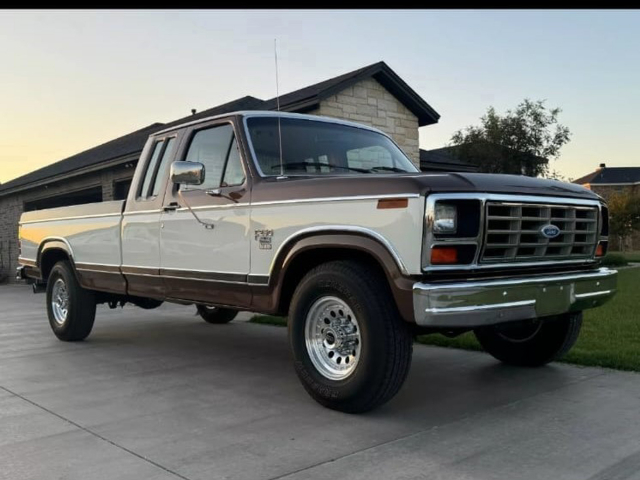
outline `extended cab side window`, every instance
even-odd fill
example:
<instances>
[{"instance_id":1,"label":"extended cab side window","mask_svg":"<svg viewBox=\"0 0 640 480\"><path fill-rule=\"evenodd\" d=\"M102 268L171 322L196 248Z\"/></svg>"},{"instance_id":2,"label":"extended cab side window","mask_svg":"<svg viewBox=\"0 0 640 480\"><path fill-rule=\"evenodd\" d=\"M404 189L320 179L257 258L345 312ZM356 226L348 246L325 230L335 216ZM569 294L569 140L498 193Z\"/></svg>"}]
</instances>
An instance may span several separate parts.
<instances>
[{"instance_id":1,"label":"extended cab side window","mask_svg":"<svg viewBox=\"0 0 640 480\"><path fill-rule=\"evenodd\" d=\"M171 138L160 140L155 145L145 173L144 179L138 197L139 199L144 200L154 198L158 195L168 166L173 156L173 152L175 141L175 136Z\"/></svg>"},{"instance_id":2,"label":"extended cab side window","mask_svg":"<svg viewBox=\"0 0 640 480\"><path fill-rule=\"evenodd\" d=\"M160 192L166 179L166 174L169 168L169 166L173 158L173 153L176 137L167 139L165 148L157 169L154 175L153 187L151 191L151 196L156 197Z\"/></svg>"},{"instance_id":3,"label":"extended cab side window","mask_svg":"<svg viewBox=\"0 0 640 480\"><path fill-rule=\"evenodd\" d=\"M160 156L161 151L163 146L164 140L160 140L155 143L152 154L147 167L142 185L138 193L137 197L143 199L148 198L149 187Z\"/></svg>"},{"instance_id":4,"label":"extended cab side window","mask_svg":"<svg viewBox=\"0 0 640 480\"><path fill-rule=\"evenodd\" d=\"M203 184L198 186L181 186L180 189L191 189L208 190L220 187L240 185L244 182L245 178L237 143L232 127L229 123L222 125L198 131L193 137L185 159L187 161L202 163L205 167L205 180Z\"/></svg>"}]
</instances>

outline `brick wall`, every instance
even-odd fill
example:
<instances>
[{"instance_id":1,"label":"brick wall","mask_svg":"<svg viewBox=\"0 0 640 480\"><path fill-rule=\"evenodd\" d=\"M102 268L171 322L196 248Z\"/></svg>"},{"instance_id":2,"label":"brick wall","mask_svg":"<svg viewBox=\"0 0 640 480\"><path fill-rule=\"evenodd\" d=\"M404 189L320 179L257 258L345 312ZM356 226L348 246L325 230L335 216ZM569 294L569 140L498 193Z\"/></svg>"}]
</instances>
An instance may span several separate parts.
<instances>
[{"instance_id":1,"label":"brick wall","mask_svg":"<svg viewBox=\"0 0 640 480\"><path fill-rule=\"evenodd\" d=\"M23 203L20 196L15 195L7 198L0 198L0 283L8 280L13 282L13 275L17 266L18 248L18 224L19 218L22 213Z\"/></svg>"},{"instance_id":2,"label":"brick wall","mask_svg":"<svg viewBox=\"0 0 640 480\"><path fill-rule=\"evenodd\" d=\"M319 107L309 113L348 120L369 125L379 129L390 135L419 169L419 153L418 118L402 104L379 83L373 79L366 79L322 101Z\"/></svg>"},{"instance_id":3,"label":"brick wall","mask_svg":"<svg viewBox=\"0 0 640 480\"><path fill-rule=\"evenodd\" d=\"M602 186L595 184L588 187L594 192L600 195L607 200L612 194L619 193L623 193L640 194L640 185L619 185L621 186L610 185Z\"/></svg>"}]
</instances>

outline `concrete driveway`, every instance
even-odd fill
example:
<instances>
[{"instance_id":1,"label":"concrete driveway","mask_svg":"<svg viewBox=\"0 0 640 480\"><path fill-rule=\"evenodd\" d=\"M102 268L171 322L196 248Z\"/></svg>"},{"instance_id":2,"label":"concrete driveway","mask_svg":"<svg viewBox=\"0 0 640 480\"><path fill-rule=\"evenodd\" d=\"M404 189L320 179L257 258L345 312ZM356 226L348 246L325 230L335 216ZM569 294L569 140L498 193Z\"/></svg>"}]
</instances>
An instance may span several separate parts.
<instances>
[{"instance_id":1,"label":"concrete driveway","mask_svg":"<svg viewBox=\"0 0 640 480\"><path fill-rule=\"evenodd\" d=\"M129 307L112 311L100 306L93 334L85 343L60 343L49 330L44 307L44 295L33 295L27 286L0 287L0 479L29 479L313 479L592 479L605 480L640 479L640 375L556 364L531 371L502 366L486 355L416 345L410 377L399 395L387 405L367 415L353 416L326 410L311 400L298 382L290 362L285 329L236 321L226 326L209 325L194 315L194 307L164 306L152 312Z\"/></svg>"}]
</instances>

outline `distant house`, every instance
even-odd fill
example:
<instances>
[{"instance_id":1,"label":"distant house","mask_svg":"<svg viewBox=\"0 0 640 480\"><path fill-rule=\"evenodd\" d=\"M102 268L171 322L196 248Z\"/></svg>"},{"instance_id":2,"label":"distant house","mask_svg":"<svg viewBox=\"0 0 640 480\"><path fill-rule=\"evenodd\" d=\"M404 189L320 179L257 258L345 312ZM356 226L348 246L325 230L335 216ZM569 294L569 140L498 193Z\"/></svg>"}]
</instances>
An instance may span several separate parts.
<instances>
[{"instance_id":1,"label":"distant house","mask_svg":"<svg viewBox=\"0 0 640 480\"><path fill-rule=\"evenodd\" d=\"M640 167L608 167L603 162L594 172L574 180L573 183L579 184L606 198L612 193L617 192L626 192L640 194Z\"/></svg>"},{"instance_id":2,"label":"distant house","mask_svg":"<svg viewBox=\"0 0 640 480\"><path fill-rule=\"evenodd\" d=\"M456 147L443 147L441 148L426 150L420 149L420 170L425 171L472 172L478 172L478 167L457 158L455 151Z\"/></svg>"},{"instance_id":3,"label":"distant house","mask_svg":"<svg viewBox=\"0 0 640 480\"><path fill-rule=\"evenodd\" d=\"M640 167L607 167L605 163L601 163L596 171L572 181L574 183L579 184L593 191L606 199L615 193L629 193L640 196ZM640 246L640 231L636 231L627 237L610 236L610 249L615 250L637 250Z\"/></svg>"},{"instance_id":4,"label":"distant house","mask_svg":"<svg viewBox=\"0 0 640 480\"><path fill-rule=\"evenodd\" d=\"M464 172L484 172L505 173L526 175L531 173L527 171L527 166L534 164L548 164L548 160L526 152L521 152L495 143L483 142L472 142L459 145L455 145L429 150L420 150L420 166L421 170ZM485 158L493 160L494 164L483 164ZM511 169L505 172L503 168L497 168L506 165Z\"/></svg>"}]
</instances>

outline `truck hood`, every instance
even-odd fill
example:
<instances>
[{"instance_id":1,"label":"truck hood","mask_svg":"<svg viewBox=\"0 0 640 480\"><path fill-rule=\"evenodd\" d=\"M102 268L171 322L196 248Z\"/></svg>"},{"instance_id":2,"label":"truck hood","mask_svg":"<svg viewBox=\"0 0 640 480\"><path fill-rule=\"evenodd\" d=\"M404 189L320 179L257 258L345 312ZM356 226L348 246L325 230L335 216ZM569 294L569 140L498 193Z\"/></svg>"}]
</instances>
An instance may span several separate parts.
<instances>
[{"instance_id":1,"label":"truck hood","mask_svg":"<svg viewBox=\"0 0 640 480\"><path fill-rule=\"evenodd\" d=\"M564 197L596 200L601 198L591 191L579 185L552 180L515 175L467 173L409 173L403 174L349 175L331 176L327 175L313 176L294 176L281 180L271 177L263 179L253 187L252 202L273 201L366 195L415 194L428 195L432 193L489 193Z\"/></svg>"},{"instance_id":2,"label":"truck hood","mask_svg":"<svg viewBox=\"0 0 640 480\"><path fill-rule=\"evenodd\" d=\"M520 175L465 173L446 173L442 174L419 174L414 177L422 187L422 193L466 192L520 194L526 195L563 196L575 198L594 199L599 198L595 193L579 185L554 180L535 178Z\"/></svg>"}]
</instances>

